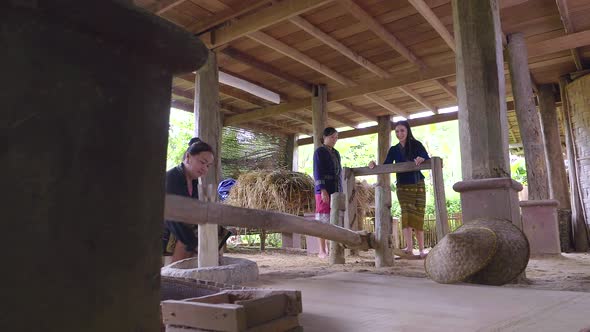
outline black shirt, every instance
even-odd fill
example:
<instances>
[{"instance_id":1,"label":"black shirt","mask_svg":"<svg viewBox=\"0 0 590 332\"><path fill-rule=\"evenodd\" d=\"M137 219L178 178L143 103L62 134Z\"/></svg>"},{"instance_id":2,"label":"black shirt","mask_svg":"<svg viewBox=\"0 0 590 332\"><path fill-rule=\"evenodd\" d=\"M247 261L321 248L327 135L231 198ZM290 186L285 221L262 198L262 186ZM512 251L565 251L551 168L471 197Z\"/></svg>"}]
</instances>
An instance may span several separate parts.
<instances>
[{"instance_id":1,"label":"black shirt","mask_svg":"<svg viewBox=\"0 0 590 332\"><path fill-rule=\"evenodd\" d=\"M164 225L163 246L163 250L165 251L169 239L169 235L172 234L187 247L184 250L194 252L198 244L198 240L196 235L197 225L192 225L170 220L166 220ZM189 195L184 169L184 165L182 164L167 171L166 176L166 193L171 194L198 199L198 181L193 179L192 184L193 186L192 195Z\"/></svg>"}]
</instances>

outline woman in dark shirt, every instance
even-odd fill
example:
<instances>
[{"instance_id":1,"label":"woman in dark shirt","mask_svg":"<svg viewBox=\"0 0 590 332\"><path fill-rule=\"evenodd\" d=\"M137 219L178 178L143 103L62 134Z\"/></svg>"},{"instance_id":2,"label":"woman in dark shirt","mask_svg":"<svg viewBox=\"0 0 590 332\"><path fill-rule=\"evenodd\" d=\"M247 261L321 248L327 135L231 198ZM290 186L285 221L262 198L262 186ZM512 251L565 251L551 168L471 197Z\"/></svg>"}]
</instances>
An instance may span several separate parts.
<instances>
[{"instance_id":1,"label":"woman in dark shirt","mask_svg":"<svg viewBox=\"0 0 590 332\"><path fill-rule=\"evenodd\" d=\"M406 248L402 250L407 254L412 254L413 247L412 234L412 230L415 231L421 259L427 256L424 250L424 234L423 230L424 214L426 199L425 187L423 174L419 171L396 173L396 191L401 210L402 228L406 244ZM408 121L401 121L396 124L395 129L396 136L399 140L399 143L389 149L386 159L382 164L387 164L412 161L419 165L430 158L422 143L414 138ZM368 164L370 168L374 168L375 164L373 161Z\"/></svg>"},{"instance_id":2,"label":"woman in dark shirt","mask_svg":"<svg viewBox=\"0 0 590 332\"><path fill-rule=\"evenodd\" d=\"M166 176L166 193L198 199L198 178L207 174L209 167L214 163L214 156L212 147L198 138L193 138L190 142L181 164L167 171ZM166 220L162 240L164 255L172 255L172 262L191 257L195 255L197 247L197 238L196 234L197 226L175 221Z\"/></svg>"},{"instance_id":3,"label":"woman in dark shirt","mask_svg":"<svg viewBox=\"0 0 590 332\"><path fill-rule=\"evenodd\" d=\"M330 194L337 192L341 192L341 159L338 151L334 147L338 139L338 132L332 127L326 127L323 132L323 145L315 150L313 158L313 164L315 185L316 219L323 223L330 223ZM319 252L318 256L321 258L326 258L328 254L328 245L325 239L319 238Z\"/></svg>"}]
</instances>

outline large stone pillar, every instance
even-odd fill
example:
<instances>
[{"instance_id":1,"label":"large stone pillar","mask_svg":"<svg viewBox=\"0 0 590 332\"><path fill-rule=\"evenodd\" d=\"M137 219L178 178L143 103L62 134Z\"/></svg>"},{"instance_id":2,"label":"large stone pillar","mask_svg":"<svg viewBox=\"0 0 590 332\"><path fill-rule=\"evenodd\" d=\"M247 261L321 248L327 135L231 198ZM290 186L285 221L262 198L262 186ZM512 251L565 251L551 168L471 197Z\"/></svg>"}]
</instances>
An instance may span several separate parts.
<instances>
[{"instance_id":1,"label":"large stone pillar","mask_svg":"<svg viewBox=\"0 0 590 332\"><path fill-rule=\"evenodd\" d=\"M565 169L564 156L561 147L561 140L559 130L553 85L548 84L539 86L538 97L542 126L547 162L548 174L550 174L549 180L550 198L558 201L558 216L561 250L566 252L571 251L572 247L571 234L571 207L568 189L568 182Z\"/></svg>"},{"instance_id":2,"label":"large stone pillar","mask_svg":"<svg viewBox=\"0 0 590 332\"><path fill-rule=\"evenodd\" d=\"M375 228L376 238L379 243L375 253L376 257L376 267L392 266L394 263L393 250L391 240L392 229L391 210L392 199L390 186L391 178L391 174L380 174L378 177L378 186L381 188L380 191L376 191L376 209ZM387 153L391 145L391 116L378 116L378 163L381 165L386 158Z\"/></svg>"},{"instance_id":3,"label":"large stone pillar","mask_svg":"<svg viewBox=\"0 0 590 332\"><path fill-rule=\"evenodd\" d=\"M312 91L312 120L313 128L314 150L322 145L323 131L326 128L328 120L327 111L327 87L324 85L314 85Z\"/></svg>"},{"instance_id":4,"label":"large stone pillar","mask_svg":"<svg viewBox=\"0 0 590 332\"><path fill-rule=\"evenodd\" d=\"M209 170L206 176L200 178L200 189L204 192L199 192L199 196L202 200L206 194L209 200L216 201L217 197L216 190L221 178L221 134L222 128L221 115L219 109L219 91L218 68L215 52L208 51L207 63L196 73L194 110L195 120L195 135L212 146L215 155L214 164ZM218 226L214 224L207 224L198 226L198 267L204 267L219 266L218 241Z\"/></svg>"},{"instance_id":5,"label":"large stone pillar","mask_svg":"<svg viewBox=\"0 0 590 332\"><path fill-rule=\"evenodd\" d=\"M190 34L165 21L121 1L2 1L0 5L0 67L2 72L0 92L0 122L2 126L2 147L0 151L3 233L2 248L4 271L0 277L2 300L8 307L0 320L0 331L139 331L160 332L160 294L161 236L164 207L165 164L172 75L197 70L206 58L206 48Z\"/></svg>"},{"instance_id":6,"label":"large stone pillar","mask_svg":"<svg viewBox=\"0 0 590 332\"><path fill-rule=\"evenodd\" d=\"M536 108L528 64L528 54L523 33L516 33L508 36L509 64L511 80L517 118L523 144L527 174L528 190L529 200L545 200L549 199L549 186L548 182L546 157L539 116Z\"/></svg>"},{"instance_id":7,"label":"large stone pillar","mask_svg":"<svg viewBox=\"0 0 590 332\"><path fill-rule=\"evenodd\" d=\"M507 219L520 226L520 217L517 193L523 186L510 179L508 144L508 128L506 111L504 69L502 38L497 0L453 0L454 33L457 45L457 89L459 104L459 119L463 181L456 184L453 189L461 193L462 208L464 220L468 221L478 217L498 217Z\"/></svg>"}]
</instances>

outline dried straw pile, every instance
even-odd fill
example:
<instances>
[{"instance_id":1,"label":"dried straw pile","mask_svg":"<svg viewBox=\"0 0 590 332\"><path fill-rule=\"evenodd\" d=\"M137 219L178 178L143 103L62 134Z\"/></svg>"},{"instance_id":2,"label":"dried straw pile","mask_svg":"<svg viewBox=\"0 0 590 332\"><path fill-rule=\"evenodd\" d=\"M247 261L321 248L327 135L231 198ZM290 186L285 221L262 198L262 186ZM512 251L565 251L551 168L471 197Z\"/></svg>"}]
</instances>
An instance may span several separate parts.
<instances>
[{"instance_id":1,"label":"dried straw pile","mask_svg":"<svg viewBox=\"0 0 590 332\"><path fill-rule=\"evenodd\" d=\"M373 231L373 226L370 218L375 218L375 188L371 185L364 181L356 181L355 187L356 191L355 199L357 200L357 212L358 220L361 220L362 229L369 231Z\"/></svg>"},{"instance_id":2,"label":"dried straw pile","mask_svg":"<svg viewBox=\"0 0 590 332\"><path fill-rule=\"evenodd\" d=\"M229 197L225 202L229 205L248 208L275 211L297 215L303 215L303 213L314 212L314 183L311 177L303 173L281 170L277 171L255 171L244 173L240 175L235 186L231 189Z\"/></svg>"}]
</instances>

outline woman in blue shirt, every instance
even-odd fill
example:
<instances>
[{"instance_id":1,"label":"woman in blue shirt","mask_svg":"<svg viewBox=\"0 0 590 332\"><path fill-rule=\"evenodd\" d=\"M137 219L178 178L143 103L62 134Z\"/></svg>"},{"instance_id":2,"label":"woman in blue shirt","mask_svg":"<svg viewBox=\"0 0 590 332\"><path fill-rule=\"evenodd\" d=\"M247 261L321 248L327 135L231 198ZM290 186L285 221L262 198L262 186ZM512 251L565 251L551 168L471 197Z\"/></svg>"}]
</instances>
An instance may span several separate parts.
<instances>
[{"instance_id":1,"label":"woman in blue shirt","mask_svg":"<svg viewBox=\"0 0 590 332\"><path fill-rule=\"evenodd\" d=\"M412 234L412 230L415 231L421 259L427 256L424 250L424 234L423 229L426 198L424 179L423 174L419 171L396 173L396 191L401 210L402 229L406 243L406 248L402 250L407 254L412 254L413 247ZM382 164L388 164L412 161L419 165L430 158L422 143L414 138L408 121L400 121L395 126L395 132L398 139L399 143L389 149L386 159ZM370 168L374 168L375 164L373 161L368 164Z\"/></svg>"},{"instance_id":2,"label":"woman in blue shirt","mask_svg":"<svg viewBox=\"0 0 590 332\"><path fill-rule=\"evenodd\" d=\"M338 139L338 132L332 127L326 127L323 132L323 145L317 148L314 153L313 160L313 164L315 185L316 219L323 223L329 223L330 211L330 194L342 191L341 176L341 159L338 151L334 147ZM328 254L328 245L324 238L319 238L319 252L318 256L321 258L326 258Z\"/></svg>"}]
</instances>

